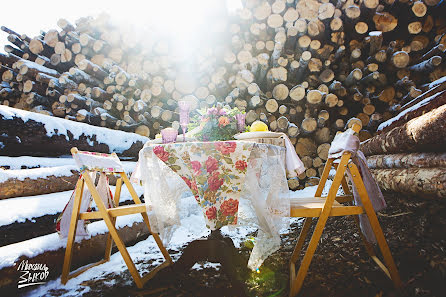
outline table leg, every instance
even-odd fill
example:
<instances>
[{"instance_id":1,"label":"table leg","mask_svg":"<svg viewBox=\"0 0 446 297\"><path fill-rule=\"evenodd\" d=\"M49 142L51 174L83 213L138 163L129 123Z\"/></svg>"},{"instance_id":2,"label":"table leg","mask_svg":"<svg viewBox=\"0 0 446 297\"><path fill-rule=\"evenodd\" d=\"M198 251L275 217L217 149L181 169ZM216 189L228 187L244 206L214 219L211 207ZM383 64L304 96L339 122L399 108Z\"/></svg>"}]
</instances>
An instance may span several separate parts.
<instances>
[{"instance_id":1,"label":"table leg","mask_svg":"<svg viewBox=\"0 0 446 297\"><path fill-rule=\"evenodd\" d=\"M182 256L172 265L172 270L176 275L178 277L188 272L194 264L200 261L206 261L218 263L221 263L222 269L228 276L234 288L240 296L247 296L245 290L245 286L238 275L236 268L237 266L245 268L247 264L243 262L238 254L231 238L222 236L220 230L215 230L206 238L200 239L192 241L184 250Z\"/></svg>"}]
</instances>

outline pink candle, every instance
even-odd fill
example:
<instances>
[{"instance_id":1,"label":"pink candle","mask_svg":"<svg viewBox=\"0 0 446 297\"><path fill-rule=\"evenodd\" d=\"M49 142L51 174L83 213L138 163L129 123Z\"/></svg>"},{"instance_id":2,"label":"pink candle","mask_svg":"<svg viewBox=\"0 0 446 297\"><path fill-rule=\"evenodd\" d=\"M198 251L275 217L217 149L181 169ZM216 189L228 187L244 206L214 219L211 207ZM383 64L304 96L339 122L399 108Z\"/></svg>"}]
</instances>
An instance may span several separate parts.
<instances>
[{"instance_id":1,"label":"pink candle","mask_svg":"<svg viewBox=\"0 0 446 297\"><path fill-rule=\"evenodd\" d=\"M175 142L178 134L178 132L176 129L170 128L166 128L162 130L161 129L162 141L164 143L170 143Z\"/></svg>"}]
</instances>

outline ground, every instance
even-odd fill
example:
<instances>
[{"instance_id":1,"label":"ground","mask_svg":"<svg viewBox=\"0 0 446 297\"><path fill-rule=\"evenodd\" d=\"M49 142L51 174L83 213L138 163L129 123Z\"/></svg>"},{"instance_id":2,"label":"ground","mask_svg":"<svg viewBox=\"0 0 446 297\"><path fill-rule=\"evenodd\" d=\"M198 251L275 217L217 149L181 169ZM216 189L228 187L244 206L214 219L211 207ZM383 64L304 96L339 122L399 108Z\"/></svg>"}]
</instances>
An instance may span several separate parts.
<instances>
[{"instance_id":1,"label":"ground","mask_svg":"<svg viewBox=\"0 0 446 297\"><path fill-rule=\"evenodd\" d=\"M392 284L367 255L352 218L330 218L307 275L304 286L299 296L418 296L446 296L446 201L430 200L402 195L386 194L387 208L378 215L404 284L403 290L395 290ZM221 271L220 266L202 262L199 269L193 269L186 275L179 275L175 278L171 270L150 281L142 290L137 289L132 281L128 271L118 274L112 272L104 278L90 280L81 284L90 287L90 291L82 296L235 296L244 295L232 287L228 277ZM240 268L239 273L245 285L247 296L288 296L289 289L288 278L288 264L301 224L300 220L293 223L289 233L282 234L282 248L267 259L258 274ZM249 249L243 245L238 250L243 260L248 261ZM59 290L52 290L46 293L54 296L66 295L62 285ZM170 251L175 260L182 251Z\"/></svg>"}]
</instances>

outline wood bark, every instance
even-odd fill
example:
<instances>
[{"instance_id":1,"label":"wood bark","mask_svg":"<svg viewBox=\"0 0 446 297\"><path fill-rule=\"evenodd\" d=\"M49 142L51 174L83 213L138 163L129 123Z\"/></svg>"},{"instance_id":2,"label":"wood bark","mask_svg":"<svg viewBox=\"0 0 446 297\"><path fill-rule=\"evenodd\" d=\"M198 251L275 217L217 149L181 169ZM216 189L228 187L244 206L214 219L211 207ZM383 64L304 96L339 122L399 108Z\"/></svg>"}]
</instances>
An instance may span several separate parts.
<instances>
[{"instance_id":1,"label":"wood bark","mask_svg":"<svg viewBox=\"0 0 446 297\"><path fill-rule=\"evenodd\" d=\"M410 108L405 109L399 114L395 117L390 119L382 124L378 127L377 132L384 133L411 120L420 116L427 112L446 104L446 89L426 98Z\"/></svg>"},{"instance_id":2,"label":"wood bark","mask_svg":"<svg viewBox=\"0 0 446 297\"><path fill-rule=\"evenodd\" d=\"M367 164L370 169L386 169L409 168L433 168L437 167L446 168L446 153L403 153L399 154L377 155L367 156Z\"/></svg>"},{"instance_id":3,"label":"wood bark","mask_svg":"<svg viewBox=\"0 0 446 297\"><path fill-rule=\"evenodd\" d=\"M413 152L420 152L439 151L444 150L446 143L446 130L443 128L446 124L446 104L411 120L402 126L396 127L385 133L377 135L361 144L361 149L366 156L378 154L390 153Z\"/></svg>"},{"instance_id":4,"label":"wood bark","mask_svg":"<svg viewBox=\"0 0 446 297\"><path fill-rule=\"evenodd\" d=\"M446 198L446 168L405 168L403 169L371 169L371 172L380 187L383 191L389 191L396 192L428 198Z\"/></svg>"},{"instance_id":5,"label":"wood bark","mask_svg":"<svg viewBox=\"0 0 446 297\"><path fill-rule=\"evenodd\" d=\"M26 178L22 180L16 178L8 179L5 181L0 183L0 199L11 198L15 197L39 195L58 192L66 191L74 189L76 183L79 176L79 172L73 170L71 175L63 176L57 176L52 175L44 178ZM40 169L26 169L29 171L35 171ZM21 170L23 173L27 170Z\"/></svg>"}]
</instances>

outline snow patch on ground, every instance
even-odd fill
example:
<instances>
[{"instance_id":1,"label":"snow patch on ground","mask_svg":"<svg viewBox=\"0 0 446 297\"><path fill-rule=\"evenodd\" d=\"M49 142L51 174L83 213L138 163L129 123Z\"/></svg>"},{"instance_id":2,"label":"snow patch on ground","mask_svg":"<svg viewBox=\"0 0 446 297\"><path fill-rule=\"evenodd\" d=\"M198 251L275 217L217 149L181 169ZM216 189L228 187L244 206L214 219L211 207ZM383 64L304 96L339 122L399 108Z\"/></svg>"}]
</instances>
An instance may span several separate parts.
<instances>
[{"instance_id":1,"label":"snow patch on ground","mask_svg":"<svg viewBox=\"0 0 446 297\"><path fill-rule=\"evenodd\" d=\"M213 268L218 271L221 267L221 264L219 263L206 262L202 264L198 263L194 264L194 265L191 269L199 271L208 268Z\"/></svg>"},{"instance_id":2,"label":"snow patch on ground","mask_svg":"<svg viewBox=\"0 0 446 297\"><path fill-rule=\"evenodd\" d=\"M69 280L66 285L61 284L60 278L48 282L29 292L25 295L34 297L41 296L51 296L51 290L58 290L58 296L81 296L89 291L89 286L82 283L91 280L105 279L109 273L120 274L128 269L119 251L111 256L110 261L101 265L95 267L82 274L75 278ZM189 196L181 199L182 218L181 227L177 229L173 235L170 243L167 248L178 251L189 242L209 234L209 230L205 227L205 223L203 215L193 196ZM154 261L151 265L161 264L164 259L151 235L149 238L136 244L136 245L127 248L137 268L143 275L151 270L146 263ZM205 267L217 267L219 264L210 263ZM0 267L3 261L2 251L0 247ZM57 247L66 247L62 240L57 240L63 243ZM60 289L68 290L66 292L60 295ZM89 230L92 225L97 223L93 223L88 226ZM132 280L129 285L134 285ZM53 246L58 242L52 242ZM126 217L117 217L119 219Z\"/></svg>"},{"instance_id":3,"label":"snow patch on ground","mask_svg":"<svg viewBox=\"0 0 446 297\"><path fill-rule=\"evenodd\" d=\"M0 247L0 270L4 267L13 266L19 257L24 256L31 258L48 251L52 251L66 247L66 239L61 239L57 233L53 233L48 235L38 237L21 242ZM142 218L138 213L133 215L123 216L117 218L116 225L118 229L127 226L131 226L136 222L142 222ZM104 234L109 232L103 220L91 223L87 227L91 237L100 234ZM75 241L80 241L83 239L78 239Z\"/></svg>"},{"instance_id":4,"label":"snow patch on ground","mask_svg":"<svg viewBox=\"0 0 446 297\"><path fill-rule=\"evenodd\" d=\"M127 268L119 252L112 255L110 261L95 267L80 275L68 281L67 285L62 285L59 278L48 282L28 292L24 296L50 296L54 295L61 296L80 296L87 293L90 289L87 281L96 280L110 282L110 286L114 285L114 280L110 280L110 274L116 275L125 272ZM177 252L191 241L208 235L210 231L206 228L203 214L193 196L185 194L181 200L180 212L181 226L175 231L167 248ZM31 257L44 252L65 247L66 241L59 238L58 234L54 233L49 235L10 245L0 248L0 268L13 265L22 254ZM127 249L141 274L148 273L150 268L165 261L152 236ZM254 228L244 227L222 227L222 233L231 236L236 247L240 247ZM92 235L108 232L103 220L87 225ZM118 217L117 226L130 226L136 221L142 221L139 215ZM313 196L317 187L310 187L300 191L290 192L290 196L294 198ZM220 264L207 262L203 264L197 264L192 268L199 270L210 267L219 269ZM299 222L301 218L292 218L291 222ZM180 254L173 255L173 261L177 260ZM133 281L130 280L128 286L134 286ZM64 192L67 200L70 192ZM287 228L280 232L287 232ZM150 266L146 263L153 262ZM59 205L65 205L66 201Z\"/></svg>"},{"instance_id":5,"label":"snow patch on ground","mask_svg":"<svg viewBox=\"0 0 446 297\"><path fill-rule=\"evenodd\" d=\"M25 122L32 120L43 124L47 132L47 136L60 135L65 135L66 139L69 140L68 131L70 131L73 135L73 139L78 139L82 135L89 137L89 142L94 136L99 143L103 143L108 145L111 151L120 153L130 148L133 143L140 141L144 144L149 140L149 138L133 133L92 126L91 125L45 115L13 108L1 105L0 108L0 114L7 119L20 118Z\"/></svg>"}]
</instances>

